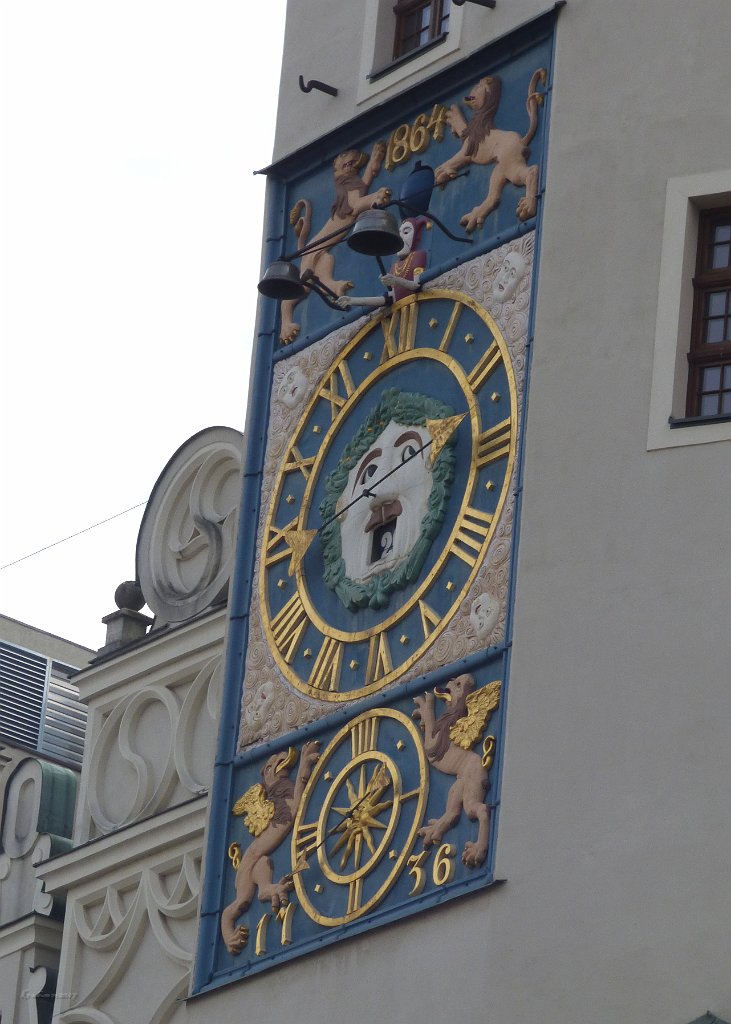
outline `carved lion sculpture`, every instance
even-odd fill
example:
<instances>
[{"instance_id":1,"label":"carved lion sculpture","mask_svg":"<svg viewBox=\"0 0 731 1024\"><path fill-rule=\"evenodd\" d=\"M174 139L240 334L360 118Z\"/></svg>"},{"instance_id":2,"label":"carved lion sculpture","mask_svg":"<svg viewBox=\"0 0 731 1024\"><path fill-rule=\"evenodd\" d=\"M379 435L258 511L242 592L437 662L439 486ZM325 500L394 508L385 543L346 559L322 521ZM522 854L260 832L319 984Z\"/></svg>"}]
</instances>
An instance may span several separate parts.
<instances>
[{"instance_id":1,"label":"carved lion sculpture","mask_svg":"<svg viewBox=\"0 0 731 1024\"><path fill-rule=\"evenodd\" d=\"M464 141L460 151L436 169L435 178L438 185L444 186L454 179L463 168L471 164L483 166L494 164L485 200L461 218L461 223L469 233L482 226L488 215L499 205L503 189L508 182L527 190L517 207L517 217L524 221L536 214L539 165L528 166L526 161L530 153L528 145L535 135L538 121L537 114L538 107L543 101L543 95L535 90L540 80L543 85L546 80L546 69L537 69L530 80L526 107L530 118L528 132L522 137L516 132L494 128L494 119L500 100L502 86L498 76L489 76L480 80L464 100L473 113L472 119L467 122L456 104L451 106L447 119L453 133Z\"/></svg>"},{"instance_id":2,"label":"carved lion sculpture","mask_svg":"<svg viewBox=\"0 0 731 1024\"><path fill-rule=\"evenodd\" d=\"M368 193L372 183L381 168L386 151L385 143L379 142L374 146L370 158L358 150L348 150L338 155L333 162L335 194L330 217L309 243L308 238L311 228L312 212L310 200L298 199L290 214L290 221L294 228L299 249L323 239L322 247L303 255L299 274L304 279L312 273L336 296L341 296L354 286L353 282L334 280L335 259L330 249L343 239L358 215L368 209L385 204L390 199L391 191L384 187ZM285 344L293 341L299 332L299 326L293 320L294 307L301 299L282 301L280 339ZM333 232L341 232L328 241L323 240ZM364 167L362 175L358 172Z\"/></svg>"},{"instance_id":3,"label":"carved lion sculpture","mask_svg":"<svg viewBox=\"0 0 731 1024\"><path fill-rule=\"evenodd\" d=\"M491 714L499 704L501 683L498 679L476 690L473 675L464 674L449 681L445 687L415 698L416 710L412 716L419 721L424 737L425 750L430 764L443 773L457 777L449 791L444 812L440 818L431 820L419 833L426 847L438 844L446 832L457 823L463 810L470 819L478 822L478 840L466 842L461 860L467 867L477 867L485 861L488 846L489 812L485 802L489 768L492 762L494 737L486 737L482 756L471 749L481 737ZM447 701L451 707L438 718L435 717L435 697Z\"/></svg>"},{"instance_id":4,"label":"carved lion sculpture","mask_svg":"<svg viewBox=\"0 0 731 1024\"><path fill-rule=\"evenodd\" d=\"M237 868L235 900L222 911L221 934L230 953L239 954L248 941L248 928L236 925L236 919L249 908L257 891L260 902L270 902L275 911L288 902L288 894L293 887L292 875L285 876L278 882L273 882L273 864L270 856L280 845L292 829L295 813L313 766L318 758L319 741L311 741L303 744L296 781L292 782L289 776L298 756L294 748L272 755L262 767L262 783L254 784L234 805L232 814L244 816L244 823L255 838L241 856L238 844L232 844L234 864Z\"/></svg>"}]
</instances>

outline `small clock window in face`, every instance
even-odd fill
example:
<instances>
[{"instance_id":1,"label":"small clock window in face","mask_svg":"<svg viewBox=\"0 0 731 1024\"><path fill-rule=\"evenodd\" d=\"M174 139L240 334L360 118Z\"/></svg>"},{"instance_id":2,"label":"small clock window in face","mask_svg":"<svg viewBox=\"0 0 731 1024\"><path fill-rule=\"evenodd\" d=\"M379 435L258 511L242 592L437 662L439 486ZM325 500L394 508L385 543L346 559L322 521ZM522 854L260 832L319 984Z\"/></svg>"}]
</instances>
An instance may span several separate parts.
<instances>
[{"instance_id":1,"label":"small clock window in face","mask_svg":"<svg viewBox=\"0 0 731 1024\"><path fill-rule=\"evenodd\" d=\"M353 581L361 581L396 565L409 554L419 536L423 519L427 511L432 482L427 450L423 450L431 438L425 427L406 427L391 421L351 470L344 493L339 503L342 508L360 496L341 516L342 555L347 576Z\"/></svg>"}]
</instances>

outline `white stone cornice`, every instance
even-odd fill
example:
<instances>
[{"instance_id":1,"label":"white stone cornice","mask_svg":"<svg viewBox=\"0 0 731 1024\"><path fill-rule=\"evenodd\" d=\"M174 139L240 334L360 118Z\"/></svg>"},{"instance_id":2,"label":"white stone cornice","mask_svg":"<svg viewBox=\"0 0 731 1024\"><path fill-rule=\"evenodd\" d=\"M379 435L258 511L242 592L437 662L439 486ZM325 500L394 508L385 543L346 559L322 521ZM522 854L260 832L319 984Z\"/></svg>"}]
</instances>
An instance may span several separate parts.
<instances>
[{"instance_id":1,"label":"white stone cornice","mask_svg":"<svg viewBox=\"0 0 731 1024\"><path fill-rule=\"evenodd\" d=\"M63 926L61 922L36 914L31 914L0 927L0 960L17 952L27 949L41 947L48 950L59 951L61 947L61 943Z\"/></svg>"},{"instance_id":2,"label":"white stone cornice","mask_svg":"<svg viewBox=\"0 0 731 1024\"><path fill-rule=\"evenodd\" d=\"M47 891L57 893L75 890L81 895L112 885L152 864L159 867L168 857L172 860L183 852L202 850L203 835L206 822L208 802L207 796L197 798L90 842L40 864L37 869L38 877L44 881Z\"/></svg>"},{"instance_id":3,"label":"white stone cornice","mask_svg":"<svg viewBox=\"0 0 731 1024\"><path fill-rule=\"evenodd\" d=\"M182 673L204 663L215 653L214 648L222 644L226 626L226 607L219 611L152 636L144 643L96 665L92 665L74 677L74 682L79 688L81 699L88 703L112 691L123 692L137 687L142 678L146 683L170 673L170 665L174 666L176 673Z\"/></svg>"}]
</instances>

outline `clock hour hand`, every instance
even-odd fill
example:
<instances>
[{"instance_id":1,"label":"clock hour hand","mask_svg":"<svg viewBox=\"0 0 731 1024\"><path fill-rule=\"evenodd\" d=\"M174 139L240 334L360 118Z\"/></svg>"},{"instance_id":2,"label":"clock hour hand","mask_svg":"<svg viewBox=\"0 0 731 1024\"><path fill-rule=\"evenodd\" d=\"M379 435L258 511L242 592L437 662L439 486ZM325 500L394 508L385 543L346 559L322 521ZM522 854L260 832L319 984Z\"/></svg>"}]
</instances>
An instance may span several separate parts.
<instances>
[{"instance_id":1,"label":"clock hour hand","mask_svg":"<svg viewBox=\"0 0 731 1024\"><path fill-rule=\"evenodd\" d=\"M433 420L427 419L425 424L431 438L410 454L398 465L391 469L369 487L364 487L361 493L321 524L318 529L303 530L294 528L285 531L285 538L292 552L288 574L293 577L302 562L309 547L315 536L364 498L376 498L378 493L375 489L410 461L430 447L429 464L433 465L442 449L467 414L459 414L454 416Z\"/></svg>"},{"instance_id":2,"label":"clock hour hand","mask_svg":"<svg viewBox=\"0 0 731 1024\"><path fill-rule=\"evenodd\" d=\"M335 514L320 525L318 533L337 519L357 503L364 498L377 498L377 488L410 461L430 447L429 464L433 465L437 457L466 415L464 413L440 419L427 419L425 426L430 435L430 439L410 454L406 456L400 464L392 468L370 486L365 488L351 501L338 510Z\"/></svg>"}]
</instances>

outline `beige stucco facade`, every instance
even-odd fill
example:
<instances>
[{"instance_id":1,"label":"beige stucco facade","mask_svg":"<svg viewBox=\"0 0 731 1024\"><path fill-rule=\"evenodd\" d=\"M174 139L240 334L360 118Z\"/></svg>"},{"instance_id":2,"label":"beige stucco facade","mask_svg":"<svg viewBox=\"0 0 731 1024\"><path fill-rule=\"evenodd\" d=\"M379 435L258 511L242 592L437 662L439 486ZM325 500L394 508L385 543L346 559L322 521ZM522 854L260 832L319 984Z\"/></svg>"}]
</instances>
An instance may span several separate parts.
<instances>
[{"instance_id":1,"label":"beige stucco facade","mask_svg":"<svg viewBox=\"0 0 731 1024\"><path fill-rule=\"evenodd\" d=\"M669 428L683 385L697 208L731 203L731 113L727 93L731 8L726 0L569 0L558 15L528 411L496 877L504 883L188 1001L215 737L226 615L216 608L92 667L79 680L91 714L75 832L79 848L39 868L47 889L68 893L58 991L76 995L57 1004L58 1024L202 1024L206 1021L431 1022L554 1024L688 1024L706 1011L731 1020L731 748L729 498L730 424ZM274 157L283 157L550 9L536 0L499 0L494 11L469 3L454 10L446 44L369 83L366 74L379 65L390 4L290 0ZM298 89L298 74L336 86L338 97Z\"/></svg>"}]
</instances>

